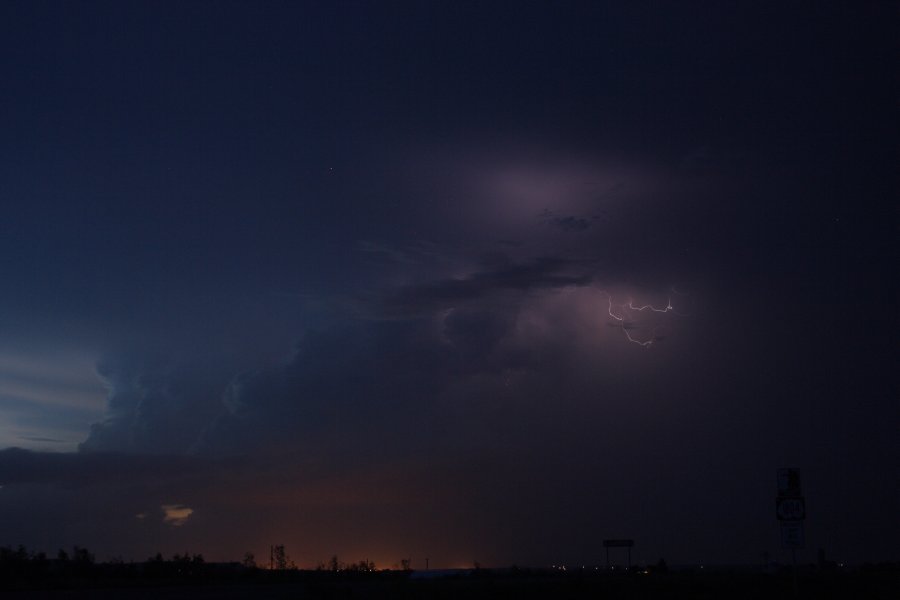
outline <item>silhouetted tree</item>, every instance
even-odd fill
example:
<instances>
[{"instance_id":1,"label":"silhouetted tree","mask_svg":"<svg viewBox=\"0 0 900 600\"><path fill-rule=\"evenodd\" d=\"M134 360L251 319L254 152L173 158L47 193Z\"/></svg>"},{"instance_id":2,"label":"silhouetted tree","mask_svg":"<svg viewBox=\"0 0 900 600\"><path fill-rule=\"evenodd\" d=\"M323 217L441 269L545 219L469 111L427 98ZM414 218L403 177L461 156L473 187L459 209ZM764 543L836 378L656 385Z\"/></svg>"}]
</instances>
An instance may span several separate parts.
<instances>
[{"instance_id":1,"label":"silhouetted tree","mask_svg":"<svg viewBox=\"0 0 900 600\"><path fill-rule=\"evenodd\" d=\"M28 553L27 548L23 545L19 545L15 551L9 548L2 548L2 557L4 561L11 562L24 562L28 560Z\"/></svg>"},{"instance_id":2,"label":"silhouetted tree","mask_svg":"<svg viewBox=\"0 0 900 600\"><path fill-rule=\"evenodd\" d=\"M341 570L341 565L337 556L338 555L333 555L329 562L329 570L336 572Z\"/></svg>"},{"instance_id":3,"label":"silhouetted tree","mask_svg":"<svg viewBox=\"0 0 900 600\"><path fill-rule=\"evenodd\" d=\"M255 556L251 551L246 552L242 561L242 564L245 568L252 569L258 568L255 560Z\"/></svg>"},{"instance_id":4,"label":"silhouetted tree","mask_svg":"<svg viewBox=\"0 0 900 600\"><path fill-rule=\"evenodd\" d=\"M57 558L64 572L70 575L85 576L93 572L95 559L94 555L85 548L78 546L74 546L70 555L61 549L57 554Z\"/></svg>"},{"instance_id":5,"label":"silhouetted tree","mask_svg":"<svg viewBox=\"0 0 900 600\"><path fill-rule=\"evenodd\" d=\"M295 569L297 568L295 564L286 553L284 545L277 545L272 548L272 559L274 568L278 570Z\"/></svg>"},{"instance_id":6,"label":"silhouetted tree","mask_svg":"<svg viewBox=\"0 0 900 600\"><path fill-rule=\"evenodd\" d=\"M176 575L187 575L190 573L191 559L189 554L186 552L182 555L177 553L172 556L170 568Z\"/></svg>"},{"instance_id":7,"label":"silhouetted tree","mask_svg":"<svg viewBox=\"0 0 900 600\"><path fill-rule=\"evenodd\" d=\"M7 585L13 585L27 581L36 582L46 580L50 574L50 563L45 552L39 551L29 551L24 545L20 545L14 549L10 547L0 547L0 590Z\"/></svg>"},{"instance_id":8,"label":"silhouetted tree","mask_svg":"<svg viewBox=\"0 0 900 600\"><path fill-rule=\"evenodd\" d=\"M95 556L85 548L77 546L73 546L72 561L81 566L86 566L93 565L95 561Z\"/></svg>"},{"instance_id":9,"label":"silhouetted tree","mask_svg":"<svg viewBox=\"0 0 900 600\"><path fill-rule=\"evenodd\" d=\"M366 560L362 560L357 563L347 565L347 569L351 571L358 572L367 572L375 570L375 564Z\"/></svg>"}]
</instances>

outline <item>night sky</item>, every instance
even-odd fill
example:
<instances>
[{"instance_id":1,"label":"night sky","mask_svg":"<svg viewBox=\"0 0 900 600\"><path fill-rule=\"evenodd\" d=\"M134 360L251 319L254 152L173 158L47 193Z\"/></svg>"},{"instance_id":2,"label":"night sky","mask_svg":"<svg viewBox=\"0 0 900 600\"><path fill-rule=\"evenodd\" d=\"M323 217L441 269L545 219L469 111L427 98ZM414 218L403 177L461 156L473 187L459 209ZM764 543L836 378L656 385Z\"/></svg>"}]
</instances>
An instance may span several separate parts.
<instances>
[{"instance_id":1,"label":"night sky","mask_svg":"<svg viewBox=\"0 0 900 600\"><path fill-rule=\"evenodd\" d=\"M186 550L229 561L280 543L302 568L336 555L389 567L410 556L414 566L534 565L599 563L605 538L634 538L634 560L676 564L759 563L764 550L785 561L775 516L776 468L799 467L807 505L805 561L822 547L829 558L851 562L900 558L900 387L898 383L898 4L893 2L11 2L0 3L0 534L0 543L47 551L79 544L106 558L136 559Z\"/></svg>"}]
</instances>

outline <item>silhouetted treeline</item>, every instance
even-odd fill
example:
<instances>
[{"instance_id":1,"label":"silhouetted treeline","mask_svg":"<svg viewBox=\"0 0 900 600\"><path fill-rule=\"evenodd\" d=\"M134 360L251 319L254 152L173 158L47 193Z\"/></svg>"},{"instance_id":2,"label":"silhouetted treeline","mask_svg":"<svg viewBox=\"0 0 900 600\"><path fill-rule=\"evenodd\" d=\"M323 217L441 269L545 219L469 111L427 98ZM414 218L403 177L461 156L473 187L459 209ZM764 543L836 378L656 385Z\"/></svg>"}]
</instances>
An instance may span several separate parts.
<instances>
[{"instance_id":1,"label":"silhouetted treeline","mask_svg":"<svg viewBox=\"0 0 900 600\"><path fill-rule=\"evenodd\" d=\"M43 552L31 552L22 545L14 549L6 547L0 548L0 577L3 589L37 587L87 587L109 582L124 583L130 581L170 581L179 582L202 581L219 578L223 573L236 572L243 570L237 563L208 565L201 554L176 554L167 560L159 553L143 562L126 562L120 559L114 559L101 563L96 562L94 555L85 548L75 546L69 551L61 548L52 559Z\"/></svg>"},{"instance_id":2,"label":"silhouetted treeline","mask_svg":"<svg viewBox=\"0 0 900 600\"><path fill-rule=\"evenodd\" d=\"M247 552L241 562L208 563L201 554L177 553L167 559L160 552L141 562L112 559L106 562L97 562L94 555L86 549L75 545L71 550L60 549L53 558L42 552L29 551L24 545L16 548L0 547L0 589L28 589L79 588L156 585L193 585L234 582L255 583L274 583L309 580L357 579L361 577L394 578L409 575L404 571L375 571L375 564L366 560L350 563L341 562L335 555L328 563L320 563L315 570L300 570L287 554L283 546L272 547L271 564L258 565L253 553Z\"/></svg>"},{"instance_id":3,"label":"silhouetted treeline","mask_svg":"<svg viewBox=\"0 0 900 600\"><path fill-rule=\"evenodd\" d=\"M0 574L4 583L37 579L82 577L89 577L96 571L95 556L86 549L76 546L72 548L71 553L61 549L54 558L48 558L44 552L31 552L21 545L14 549L7 547L0 547Z\"/></svg>"},{"instance_id":4,"label":"silhouetted treeline","mask_svg":"<svg viewBox=\"0 0 900 600\"><path fill-rule=\"evenodd\" d=\"M129 588L155 587L152 593L162 598L174 590L190 588L189 597L207 598L221 592L223 584L236 593L228 597L257 597L258 586L277 586L285 594L302 597L421 598L594 598L598 597L673 598L792 598L790 569L768 571L745 568L671 569L662 559L656 565L611 571L587 569L476 568L449 572L434 571L418 573L410 569L377 570L368 560L344 563L336 555L313 570L299 570L289 561L280 562L286 569L259 568L249 552L240 563L208 563L201 554L181 553L166 559L159 553L140 563L114 559L99 564L92 553L81 547L60 551L53 557L21 547L0 547L0 590L78 590L92 598L90 590L103 589L127 598ZM837 570L812 564L800 566L800 598L895 598L900 585L900 563L887 562Z\"/></svg>"}]
</instances>

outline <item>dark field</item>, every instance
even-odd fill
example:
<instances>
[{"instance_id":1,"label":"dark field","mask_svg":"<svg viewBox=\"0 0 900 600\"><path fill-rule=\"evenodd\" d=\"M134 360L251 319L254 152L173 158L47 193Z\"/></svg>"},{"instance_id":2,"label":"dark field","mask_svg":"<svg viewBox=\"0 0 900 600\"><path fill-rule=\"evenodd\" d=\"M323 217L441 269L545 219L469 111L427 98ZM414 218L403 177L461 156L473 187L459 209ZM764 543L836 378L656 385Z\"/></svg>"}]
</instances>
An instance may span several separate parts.
<instances>
[{"instance_id":1,"label":"dark field","mask_svg":"<svg viewBox=\"0 0 900 600\"><path fill-rule=\"evenodd\" d=\"M612 599L673 598L711 599L726 598L766 599L770 598L861 599L892 599L900 597L900 570L895 566L828 573L813 571L802 573L798 579L799 596L794 596L792 578L789 572L769 574L734 571L610 574L562 574L540 571L486 571L439 578L420 578L401 573L345 574L297 572L272 577L269 573L195 582L125 581L106 580L58 582L56 589L26 589L8 590L1 596L12 599L158 599L166 600L187 599L344 599L557 598L608 598Z\"/></svg>"}]
</instances>

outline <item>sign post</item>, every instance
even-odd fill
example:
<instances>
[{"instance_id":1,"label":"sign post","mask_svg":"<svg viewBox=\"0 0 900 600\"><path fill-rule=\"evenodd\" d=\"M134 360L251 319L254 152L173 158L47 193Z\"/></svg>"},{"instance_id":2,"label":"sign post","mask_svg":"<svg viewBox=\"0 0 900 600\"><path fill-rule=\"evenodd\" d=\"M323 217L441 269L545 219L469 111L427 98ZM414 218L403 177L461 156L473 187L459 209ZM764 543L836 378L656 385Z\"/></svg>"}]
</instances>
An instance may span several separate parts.
<instances>
[{"instance_id":1,"label":"sign post","mask_svg":"<svg viewBox=\"0 0 900 600\"><path fill-rule=\"evenodd\" d=\"M610 540L603 540L603 545L606 550L606 556L607 570L610 570L609 549L611 547L623 547L628 548L628 571L631 567L631 549L634 545L634 541L631 539L612 539Z\"/></svg>"},{"instance_id":2,"label":"sign post","mask_svg":"<svg viewBox=\"0 0 900 600\"><path fill-rule=\"evenodd\" d=\"M792 468L783 468L777 470L777 482L778 494L776 498L776 516L781 525L781 540L782 548L790 549L792 557L793 591L795 596L799 594L796 560L796 549L804 549L805 543L804 520L806 515L805 502L801 488L799 470Z\"/></svg>"}]
</instances>

